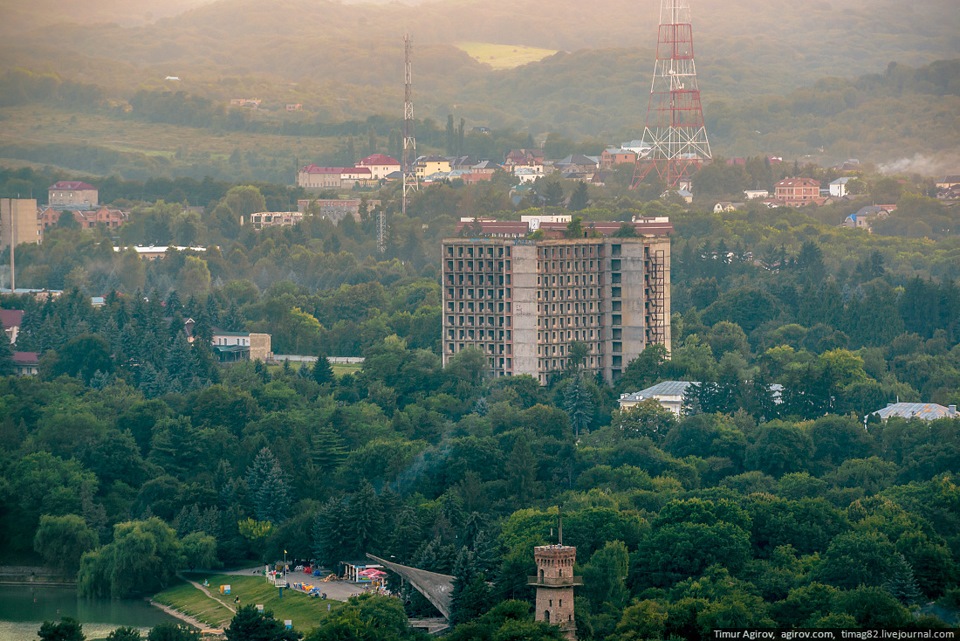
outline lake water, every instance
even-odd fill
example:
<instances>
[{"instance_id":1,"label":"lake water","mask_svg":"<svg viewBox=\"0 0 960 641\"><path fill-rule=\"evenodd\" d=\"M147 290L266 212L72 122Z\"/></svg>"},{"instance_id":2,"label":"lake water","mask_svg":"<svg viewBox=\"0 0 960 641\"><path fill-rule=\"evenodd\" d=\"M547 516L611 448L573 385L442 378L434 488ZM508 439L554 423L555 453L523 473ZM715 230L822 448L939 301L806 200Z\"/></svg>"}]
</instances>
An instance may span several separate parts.
<instances>
[{"instance_id":1,"label":"lake water","mask_svg":"<svg viewBox=\"0 0 960 641\"><path fill-rule=\"evenodd\" d=\"M81 622L87 639L105 639L110 632L120 626L130 626L140 628L145 637L150 628L161 623L175 623L179 621L142 600L81 599L77 597L75 589L25 586L0 586L0 641L37 641L37 632L44 621L59 621L62 616L71 617Z\"/></svg>"}]
</instances>

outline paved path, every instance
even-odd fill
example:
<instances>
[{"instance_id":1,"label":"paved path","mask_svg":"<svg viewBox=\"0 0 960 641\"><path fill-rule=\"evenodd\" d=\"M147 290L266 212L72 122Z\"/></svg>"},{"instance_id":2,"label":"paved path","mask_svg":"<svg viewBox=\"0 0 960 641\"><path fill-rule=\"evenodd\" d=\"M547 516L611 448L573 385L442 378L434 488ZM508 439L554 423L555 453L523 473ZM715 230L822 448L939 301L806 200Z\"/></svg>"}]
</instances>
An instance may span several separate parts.
<instances>
[{"instance_id":1,"label":"paved path","mask_svg":"<svg viewBox=\"0 0 960 641\"><path fill-rule=\"evenodd\" d=\"M221 635L225 632L223 628L215 628L189 615L170 607L152 600L148 598L148 602L152 605L200 630L202 635ZM217 602L232 613L236 612L235 608L217 597L201 584L187 578L181 574L177 576L202 592L207 597Z\"/></svg>"},{"instance_id":2,"label":"paved path","mask_svg":"<svg viewBox=\"0 0 960 641\"><path fill-rule=\"evenodd\" d=\"M203 593L209 598L215 601L233 613L236 614L236 609L219 598L209 591L207 587L192 580L186 578L180 575L181 579L185 580Z\"/></svg>"},{"instance_id":3,"label":"paved path","mask_svg":"<svg viewBox=\"0 0 960 641\"><path fill-rule=\"evenodd\" d=\"M170 615L200 630L202 634L210 634L223 635L224 629L214 628L186 614L176 610L170 607L148 599L148 601L151 605L160 609Z\"/></svg>"},{"instance_id":4,"label":"paved path","mask_svg":"<svg viewBox=\"0 0 960 641\"><path fill-rule=\"evenodd\" d=\"M364 586L342 581L332 581L326 582L320 581L320 577L314 577L299 571L289 571L285 577L291 584L298 583L305 583L320 587L321 592L327 593L329 599L340 601L345 601L351 596L360 594L364 592ZM254 575L262 575L263 565L255 567L225 571L216 571L212 570L204 571L212 574L239 575L249 576Z\"/></svg>"}]
</instances>

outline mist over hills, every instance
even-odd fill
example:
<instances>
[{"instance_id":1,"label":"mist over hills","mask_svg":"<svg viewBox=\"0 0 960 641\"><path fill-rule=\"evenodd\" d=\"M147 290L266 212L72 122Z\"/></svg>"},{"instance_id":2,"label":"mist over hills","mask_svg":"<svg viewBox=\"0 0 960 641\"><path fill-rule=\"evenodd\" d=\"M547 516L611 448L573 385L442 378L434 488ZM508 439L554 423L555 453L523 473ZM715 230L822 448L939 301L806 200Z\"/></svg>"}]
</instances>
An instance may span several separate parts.
<instances>
[{"instance_id":1,"label":"mist over hills","mask_svg":"<svg viewBox=\"0 0 960 641\"><path fill-rule=\"evenodd\" d=\"M34 19L34 27L51 23L53 13L61 24L55 31L20 25L22 46L11 44L17 53L32 52L35 62L65 69L82 64L65 60L65 56L120 61L144 70L159 65L177 69L181 75L211 73L265 73L296 81L319 74L349 82L364 66L379 68L379 80L394 85L396 64L382 64L399 58L402 34L409 31L417 47L418 79L430 78L428 53L419 48L452 44L466 40L543 47L563 51L586 49L638 49L648 54L638 73L648 75L656 39L658 1L610 0L591 8L572 0L520 3L503 0L427 1L413 7L396 2L380 5L346 4L329 0L221 0L207 4L199 0L175 0L161 4L146 0L128 6L127 14L189 8L178 15L139 26L104 25L69 28L76 11L54 10L51 0L31 4L18 0L11 8ZM843 3L746 0L734 3L711 0L692 1L696 52L706 78L748 83L748 91L801 86L827 75L847 77L881 70L890 60L913 65L953 56L960 52L960 27L952 0L926 0L915 5L894 0L865 0ZM100 0L86 18L106 17L122 3ZM735 90L716 81L711 90L728 93ZM448 56L450 51L438 50L435 55ZM719 68L732 74L725 79Z\"/></svg>"},{"instance_id":2,"label":"mist over hills","mask_svg":"<svg viewBox=\"0 0 960 641\"><path fill-rule=\"evenodd\" d=\"M402 35L409 32L414 42L414 92L418 117L443 121L451 113L473 125L504 127L610 142L637 136L642 127L654 55L659 4L656 0L611 0L590 8L572 0L520 3L503 0L429 0L401 2L335 2L331 0L239 0L103 1L94 3L16 0L3 30L20 29L0 45L0 69L20 67L102 87L107 96L123 103L140 89L182 91L223 104L235 97L259 97L269 111L288 103L302 103L305 114L325 122L361 120L371 115L398 116L402 102ZM698 69L706 116L719 141L736 136L736 152L758 151L783 144L782 127L796 127L805 100L794 98L799 89L814 91L824 77L838 78L818 100L837 99L836 108L815 105L803 127L839 126L846 141L855 135L846 130L858 124L864 104L876 122L892 121L916 106L907 95L865 97L856 77L884 73L890 63L917 66L960 56L960 25L952 0L927 0L912 6L893 0L830 2L691 0ZM537 62L497 72L456 47L466 41L541 47L559 52ZM788 144L786 149L801 154L832 144L837 137L802 134L803 144ZM898 141L876 140L873 148L887 161L885 147L896 149ZM745 127L742 115L756 110L757 126ZM854 142L844 142L845 153L867 155ZM936 121L953 127L949 113ZM949 100L937 108L953 110Z\"/></svg>"}]
</instances>

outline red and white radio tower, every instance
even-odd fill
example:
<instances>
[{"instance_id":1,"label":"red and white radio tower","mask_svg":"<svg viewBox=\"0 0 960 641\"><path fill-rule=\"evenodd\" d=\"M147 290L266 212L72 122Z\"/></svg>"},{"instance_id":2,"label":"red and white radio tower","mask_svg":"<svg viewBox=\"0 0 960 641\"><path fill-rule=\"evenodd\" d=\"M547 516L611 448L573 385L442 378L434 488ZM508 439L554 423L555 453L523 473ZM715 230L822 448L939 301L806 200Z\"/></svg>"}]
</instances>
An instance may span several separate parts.
<instances>
[{"instance_id":1,"label":"red and white radio tower","mask_svg":"<svg viewBox=\"0 0 960 641\"><path fill-rule=\"evenodd\" d=\"M659 32L656 59L643 135L641 141L632 187L636 188L652 170L656 170L661 180L669 187L677 187L679 183L688 181L690 177L711 155L703 116L695 66L692 28L688 0L661 0Z\"/></svg>"}]
</instances>

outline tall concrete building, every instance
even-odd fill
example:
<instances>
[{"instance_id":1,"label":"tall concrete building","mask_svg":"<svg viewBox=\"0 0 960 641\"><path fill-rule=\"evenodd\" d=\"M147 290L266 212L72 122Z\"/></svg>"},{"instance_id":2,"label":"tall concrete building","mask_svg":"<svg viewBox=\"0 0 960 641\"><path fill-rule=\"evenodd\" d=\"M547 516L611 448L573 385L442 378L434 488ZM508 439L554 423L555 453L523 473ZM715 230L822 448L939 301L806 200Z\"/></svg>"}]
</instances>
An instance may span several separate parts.
<instances>
[{"instance_id":1,"label":"tall concrete building","mask_svg":"<svg viewBox=\"0 0 960 641\"><path fill-rule=\"evenodd\" d=\"M476 348L486 354L490 376L531 375L543 385L568 366L573 343L585 345L584 369L600 373L609 383L617 380L629 362L638 356L648 345L661 344L670 350L670 222L665 217L623 222L586 223L573 239L567 221L550 219L512 222L483 219L461 221L459 236L442 241L443 323L443 363L466 348Z\"/></svg>"},{"instance_id":2,"label":"tall concrete building","mask_svg":"<svg viewBox=\"0 0 960 641\"><path fill-rule=\"evenodd\" d=\"M36 199L0 198L0 251L6 250L11 244L11 239L15 240L16 245L28 243L39 244L41 240L41 226L39 221L37 203Z\"/></svg>"}]
</instances>

